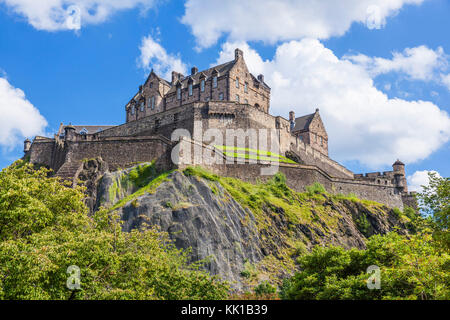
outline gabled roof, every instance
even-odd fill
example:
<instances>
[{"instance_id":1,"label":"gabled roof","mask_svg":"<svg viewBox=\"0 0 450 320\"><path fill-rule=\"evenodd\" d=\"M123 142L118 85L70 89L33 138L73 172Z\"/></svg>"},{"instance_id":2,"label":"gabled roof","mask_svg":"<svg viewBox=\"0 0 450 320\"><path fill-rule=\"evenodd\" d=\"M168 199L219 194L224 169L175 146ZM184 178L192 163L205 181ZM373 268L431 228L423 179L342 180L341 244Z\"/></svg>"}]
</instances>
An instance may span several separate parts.
<instances>
[{"instance_id":1,"label":"gabled roof","mask_svg":"<svg viewBox=\"0 0 450 320\"><path fill-rule=\"evenodd\" d=\"M314 113L312 114L311 114L296 118L295 121L295 125L292 131L294 132L297 131L303 131L308 130L310 124L315 115L315 113Z\"/></svg>"},{"instance_id":2,"label":"gabled roof","mask_svg":"<svg viewBox=\"0 0 450 320\"><path fill-rule=\"evenodd\" d=\"M160 81L164 83L169 86L171 86L170 82L169 82L166 80L157 75L153 70L154 69L152 69L147 79L144 84L145 85L147 84L150 79L152 74Z\"/></svg>"}]
</instances>

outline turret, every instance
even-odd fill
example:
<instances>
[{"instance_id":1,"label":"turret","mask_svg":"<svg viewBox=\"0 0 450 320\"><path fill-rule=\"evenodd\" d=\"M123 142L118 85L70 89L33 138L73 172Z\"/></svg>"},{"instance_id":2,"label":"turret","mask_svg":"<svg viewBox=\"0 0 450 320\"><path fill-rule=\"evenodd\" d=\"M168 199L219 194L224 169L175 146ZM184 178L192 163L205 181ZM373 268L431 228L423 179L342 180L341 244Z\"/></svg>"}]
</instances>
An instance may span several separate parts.
<instances>
[{"instance_id":1,"label":"turret","mask_svg":"<svg viewBox=\"0 0 450 320\"><path fill-rule=\"evenodd\" d=\"M70 124L64 128L65 132L65 137L66 141L70 141L75 140L76 129Z\"/></svg>"},{"instance_id":2,"label":"turret","mask_svg":"<svg viewBox=\"0 0 450 320\"><path fill-rule=\"evenodd\" d=\"M399 160L397 158L397 161L392 165L394 173L394 182L399 191L404 192L408 192L405 170L405 164Z\"/></svg>"},{"instance_id":3,"label":"turret","mask_svg":"<svg viewBox=\"0 0 450 320\"><path fill-rule=\"evenodd\" d=\"M26 153L30 150L31 146L31 141L27 138L24 142L24 153Z\"/></svg>"}]
</instances>

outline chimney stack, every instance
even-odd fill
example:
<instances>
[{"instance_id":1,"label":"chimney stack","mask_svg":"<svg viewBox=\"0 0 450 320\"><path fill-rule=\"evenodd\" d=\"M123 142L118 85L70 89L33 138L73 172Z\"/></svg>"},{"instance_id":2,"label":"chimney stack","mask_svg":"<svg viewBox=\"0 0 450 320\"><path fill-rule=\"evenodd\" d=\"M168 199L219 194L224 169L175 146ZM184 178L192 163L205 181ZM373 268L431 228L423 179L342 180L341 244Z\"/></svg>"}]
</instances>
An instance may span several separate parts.
<instances>
[{"instance_id":1,"label":"chimney stack","mask_svg":"<svg viewBox=\"0 0 450 320\"><path fill-rule=\"evenodd\" d=\"M291 132L294 128L295 126L295 113L294 111L290 111L289 114L290 128Z\"/></svg>"},{"instance_id":2,"label":"chimney stack","mask_svg":"<svg viewBox=\"0 0 450 320\"><path fill-rule=\"evenodd\" d=\"M257 77L260 82L264 83L264 75L260 74L261 75L257 75L259 76Z\"/></svg>"},{"instance_id":3,"label":"chimney stack","mask_svg":"<svg viewBox=\"0 0 450 320\"><path fill-rule=\"evenodd\" d=\"M196 75L194 74L198 73L198 68L194 66L194 67L191 68L191 75Z\"/></svg>"}]
</instances>

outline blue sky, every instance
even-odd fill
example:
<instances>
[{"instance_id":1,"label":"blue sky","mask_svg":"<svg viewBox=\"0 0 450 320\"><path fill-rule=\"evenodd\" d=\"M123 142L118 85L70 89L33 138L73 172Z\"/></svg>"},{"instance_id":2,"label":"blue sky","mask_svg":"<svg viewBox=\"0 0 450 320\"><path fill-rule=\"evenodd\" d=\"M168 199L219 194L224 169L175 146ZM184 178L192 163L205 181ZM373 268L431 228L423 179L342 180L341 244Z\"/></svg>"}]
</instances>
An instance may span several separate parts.
<instances>
[{"instance_id":1,"label":"blue sky","mask_svg":"<svg viewBox=\"0 0 450 320\"><path fill-rule=\"evenodd\" d=\"M151 67L163 74L174 68L189 70L194 65L201 69L230 58L233 47L240 46L252 73L265 73L266 82L272 87L272 113L286 117L291 108L299 115L312 112L319 106L328 130L331 156L355 172L390 170L390 164L400 157L406 164L411 184L421 184L427 170L436 170L443 176L450 176L450 146L448 142L450 134L450 77L449 60L450 0L397 0L388 5L381 1L348 1L342 1L337 9L333 1L319 1L313 5L306 1L233 1L180 1L126 0L120 3L104 0L77 0L39 1L40 6L24 0L0 0L0 81L0 126L0 167L5 167L22 155L22 140L40 133L53 134L61 122L77 124L122 124L125 119L124 106L145 79ZM71 22L68 10L71 5L78 9L75 14L81 21ZM368 8L375 3L375 14ZM368 22L372 17L376 28Z\"/></svg>"}]
</instances>

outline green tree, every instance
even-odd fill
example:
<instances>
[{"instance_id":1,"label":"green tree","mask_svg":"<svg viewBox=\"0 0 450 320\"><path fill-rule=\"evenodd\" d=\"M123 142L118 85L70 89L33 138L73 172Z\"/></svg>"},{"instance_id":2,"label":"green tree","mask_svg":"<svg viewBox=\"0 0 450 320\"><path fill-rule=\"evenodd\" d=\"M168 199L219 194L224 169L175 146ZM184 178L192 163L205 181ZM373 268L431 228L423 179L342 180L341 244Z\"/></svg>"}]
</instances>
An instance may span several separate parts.
<instances>
[{"instance_id":1,"label":"green tree","mask_svg":"<svg viewBox=\"0 0 450 320\"><path fill-rule=\"evenodd\" d=\"M450 235L449 231L450 221L450 178L441 178L434 172L429 172L429 185L423 187L423 192L418 194L418 198L421 205L421 210L426 214L430 215L432 219L434 228L434 238L447 249L450 249Z\"/></svg>"},{"instance_id":2,"label":"green tree","mask_svg":"<svg viewBox=\"0 0 450 320\"><path fill-rule=\"evenodd\" d=\"M48 170L41 168L35 171L31 165L19 161L0 172L0 299L218 299L227 298L229 286L199 269L200 263L188 264L188 253L176 249L166 234L152 228L123 232L119 218L101 209L92 216L88 216L88 211L83 202L84 195L82 188L69 188L56 178L48 178ZM79 267L81 272L80 276L81 290L71 291L66 286L69 275L66 269L72 265Z\"/></svg>"},{"instance_id":3,"label":"green tree","mask_svg":"<svg viewBox=\"0 0 450 320\"><path fill-rule=\"evenodd\" d=\"M450 293L450 256L434 244L430 233L422 233L413 235L409 238L393 233L385 235L376 235L371 237L367 243L367 249L363 250L352 249L348 250L338 247L316 247L310 254L300 257L298 261L302 270L289 280L285 281L281 289L281 298L286 299L450 299ZM379 266L381 273L381 289L368 290L367 281L370 275L366 273L367 268L372 265Z\"/></svg>"}]
</instances>

